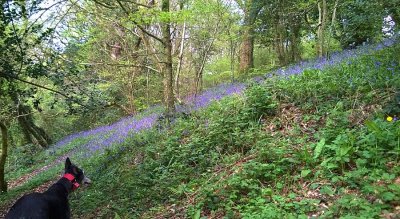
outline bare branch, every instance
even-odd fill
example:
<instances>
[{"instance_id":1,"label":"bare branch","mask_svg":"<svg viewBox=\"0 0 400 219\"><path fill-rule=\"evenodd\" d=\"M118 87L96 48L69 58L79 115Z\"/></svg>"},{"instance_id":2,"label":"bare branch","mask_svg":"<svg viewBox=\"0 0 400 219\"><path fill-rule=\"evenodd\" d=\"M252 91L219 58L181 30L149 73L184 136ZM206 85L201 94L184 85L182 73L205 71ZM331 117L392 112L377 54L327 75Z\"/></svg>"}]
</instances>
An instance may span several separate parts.
<instances>
[{"instance_id":1,"label":"bare branch","mask_svg":"<svg viewBox=\"0 0 400 219\"><path fill-rule=\"evenodd\" d=\"M151 67L152 66L142 65L132 64L116 63L105 63L97 62L99 63L93 62L95 63L77 63L80 65L92 66L99 65L116 66L117 67L141 67L146 68L155 72L159 73L159 71L158 70Z\"/></svg>"},{"instance_id":2,"label":"bare branch","mask_svg":"<svg viewBox=\"0 0 400 219\"><path fill-rule=\"evenodd\" d=\"M55 6L61 3L63 3L67 1L68 0L62 0L57 2L56 2L53 4L45 8L41 8L41 10L43 11L28 27L28 29L27 27L23 36L24 36L24 37L30 33L29 31L39 20L47 11L51 9Z\"/></svg>"},{"instance_id":3,"label":"bare branch","mask_svg":"<svg viewBox=\"0 0 400 219\"><path fill-rule=\"evenodd\" d=\"M20 51L19 50L21 57L25 56L23 54L23 49L21 44L21 40L18 35L17 32L14 22L14 20L15 19L11 18L12 29L14 34L14 36L17 40L16 39L17 45L18 47ZM11 13L11 7L9 1L7 1L7 8L10 13ZM19 71L23 70L22 69L22 63L21 63Z\"/></svg>"},{"instance_id":4,"label":"bare branch","mask_svg":"<svg viewBox=\"0 0 400 219\"><path fill-rule=\"evenodd\" d=\"M153 38L163 44L164 44L163 40L160 38L149 32L144 28L136 22L134 21L132 21L139 29L147 35Z\"/></svg>"},{"instance_id":5,"label":"bare branch","mask_svg":"<svg viewBox=\"0 0 400 219\"><path fill-rule=\"evenodd\" d=\"M69 96L59 91L55 90L51 88L50 88L25 80L13 75L5 73L1 73L3 74L0 74L0 77L7 78L11 78L28 84L53 92L59 94L64 97L69 98L70 98Z\"/></svg>"},{"instance_id":6,"label":"bare branch","mask_svg":"<svg viewBox=\"0 0 400 219\"><path fill-rule=\"evenodd\" d=\"M134 4L138 6L141 6L147 8L153 8L153 6L140 3L139 3L135 1L124 0L120 0L120 1Z\"/></svg>"},{"instance_id":7,"label":"bare branch","mask_svg":"<svg viewBox=\"0 0 400 219\"><path fill-rule=\"evenodd\" d=\"M0 77L6 78L10 78L33 86L47 90L60 95L66 98L67 99L71 100L75 103L83 107L88 108L85 104L81 103L80 102L73 99L69 96L66 94L59 91L55 90L51 88L46 87L42 85L22 79L16 76L2 72L4 73L0 74Z\"/></svg>"},{"instance_id":8,"label":"bare branch","mask_svg":"<svg viewBox=\"0 0 400 219\"><path fill-rule=\"evenodd\" d=\"M98 1L99 0L93 0L95 3L103 7L110 9L115 9L116 7L109 5L106 4Z\"/></svg>"},{"instance_id":9,"label":"bare branch","mask_svg":"<svg viewBox=\"0 0 400 219\"><path fill-rule=\"evenodd\" d=\"M146 29L137 23L136 21L132 20L133 23L143 32L147 35L153 38L163 44L164 44L164 41L160 38L146 30ZM117 0L118 3L121 8L128 17L130 14L128 10L123 6L120 0Z\"/></svg>"}]
</instances>

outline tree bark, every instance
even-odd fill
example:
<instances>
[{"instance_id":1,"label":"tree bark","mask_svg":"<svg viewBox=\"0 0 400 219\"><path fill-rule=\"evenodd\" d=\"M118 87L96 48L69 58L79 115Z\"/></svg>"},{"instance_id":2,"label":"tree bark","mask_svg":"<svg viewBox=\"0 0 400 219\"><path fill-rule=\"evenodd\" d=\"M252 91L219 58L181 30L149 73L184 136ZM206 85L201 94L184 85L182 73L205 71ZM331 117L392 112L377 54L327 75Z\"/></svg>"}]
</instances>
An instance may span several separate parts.
<instances>
[{"instance_id":1,"label":"tree bark","mask_svg":"<svg viewBox=\"0 0 400 219\"><path fill-rule=\"evenodd\" d=\"M52 142L51 139L44 130L43 128L37 126L34 122L31 113L30 109L26 106L19 104L18 107L18 121L23 131L24 135L26 139L29 143L37 144L43 147L43 148L47 148Z\"/></svg>"},{"instance_id":2,"label":"tree bark","mask_svg":"<svg viewBox=\"0 0 400 219\"><path fill-rule=\"evenodd\" d=\"M276 21L276 28L275 41L274 39L275 45L275 50L277 54L279 62L280 65L283 66L287 64L286 53L285 54L284 41L285 43L284 36L284 29L283 22L281 17L278 17Z\"/></svg>"},{"instance_id":3,"label":"tree bark","mask_svg":"<svg viewBox=\"0 0 400 219\"><path fill-rule=\"evenodd\" d=\"M336 35L336 31L335 27L336 19L337 8L338 6L339 0L335 0L335 1L332 12L331 23L329 27L329 33L330 35L327 44L327 48L326 55L329 59L330 53L329 55L329 51L331 44L331 38L334 38Z\"/></svg>"},{"instance_id":4,"label":"tree bark","mask_svg":"<svg viewBox=\"0 0 400 219\"><path fill-rule=\"evenodd\" d=\"M210 44L210 45L206 51L204 51L204 54L201 62L196 73L195 93L196 97L198 93L202 91L203 87L203 73L205 64L207 59L207 55L210 48L211 48L212 44Z\"/></svg>"},{"instance_id":5,"label":"tree bark","mask_svg":"<svg viewBox=\"0 0 400 219\"><path fill-rule=\"evenodd\" d=\"M150 96L150 78L149 73L150 75L150 69L147 69L146 74L146 103L149 107L150 103L150 98L149 100Z\"/></svg>"},{"instance_id":6,"label":"tree bark","mask_svg":"<svg viewBox=\"0 0 400 219\"><path fill-rule=\"evenodd\" d=\"M116 42L116 44L115 42L113 46L112 44L111 57L112 60L117 60L119 59L121 55L122 47L120 43L121 42Z\"/></svg>"},{"instance_id":7,"label":"tree bark","mask_svg":"<svg viewBox=\"0 0 400 219\"><path fill-rule=\"evenodd\" d=\"M19 124L21 128L25 138L28 143L31 143L39 145L43 147L43 148L47 148L52 142L50 136L48 135L47 134L43 128L37 126L34 122L33 116L32 115L31 108L23 104L18 94L18 91L14 90L9 92L9 94L17 109L17 114L18 112L17 119Z\"/></svg>"},{"instance_id":8,"label":"tree bark","mask_svg":"<svg viewBox=\"0 0 400 219\"><path fill-rule=\"evenodd\" d=\"M231 79L232 84L235 80L234 69L235 71L235 49L237 48L235 48L233 39L230 39L230 63Z\"/></svg>"},{"instance_id":9,"label":"tree bark","mask_svg":"<svg viewBox=\"0 0 400 219\"><path fill-rule=\"evenodd\" d=\"M338 7L339 0L336 0L334 6L332 14L331 25L333 27L334 27L336 20L337 7Z\"/></svg>"},{"instance_id":10,"label":"tree bark","mask_svg":"<svg viewBox=\"0 0 400 219\"><path fill-rule=\"evenodd\" d=\"M325 43L325 34L327 15L327 5L326 0L320 0L322 1L318 1L319 21L318 25L317 38L317 53L318 57L322 57L324 56L326 52Z\"/></svg>"},{"instance_id":11,"label":"tree bark","mask_svg":"<svg viewBox=\"0 0 400 219\"><path fill-rule=\"evenodd\" d=\"M176 96L179 100L180 96L179 83L179 78L181 70L183 57L184 47L184 41L186 28L186 24L184 21L183 28L181 37L180 52L179 50L178 60L178 64L175 77L175 84Z\"/></svg>"},{"instance_id":12,"label":"tree bark","mask_svg":"<svg viewBox=\"0 0 400 219\"><path fill-rule=\"evenodd\" d=\"M174 104L175 100L173 92L173 77L172 54L172 45L171 38L170 25L169 21L162 24L163 41L164 49L164 60L163 75L164 97L164 101L167 111L168 114L172 114L175 112L175 108ZM162 11L165 12L169 12L170 2L169 0L162 0Z\"/></svg>"},{"instance_id":13,"label":"tree bark","mask_svg":"<svg viewBox=\"0 0 400 219\"><path fill-rule=\"evenodd\" d=\"M8 133L6 125L1 121L0 120L0 125L2 141L2 148L0 158L0 192L7 192L7 183L5 180L5 166L6 160L8 153Z\"/></svg>"},{"instance_id":14,"label":"tree bark","mask_svg":"<svg viewBox=\"0 0 400 219\"><path fill-rule=\"evenodd\" d=\"M291 45L290 43L291 49L291 62L296 62L300 61L301 58L299 46L300 44L300 30L301 26L300 25L297 21L301 19L297 16L294 16L294 19L292 19L291 32Z\"/></svg>"},{"instance_id":15,"label":"tree bark","mask_svg":"<svg viewBox=\"0 0 400 219\"><path fill-rule=\"evenodd\" d=\"M240 50L240 60L239 69L240 73L247 73L251 70L250 69L254 68L254 61L253 57L254 45L254 39L252 27L246 25L246 26L242 28L244 29L242 42Z\"/></svg>"},{"instance_id":16,"label":"tree bark","mask_svg":"<svg viewBox=\"0 0 400 219\"><path fill-rule=\"evenodd\" d=\"M239 64L239 73L248 73L254 66L254 60L253 56L254 46L254 38L255 40L254 31L254 24L256 20L258 14L261 9L261 5L257 5L257 2L253 0L248 0L244 4L240 4L244 12L243 35L241 46L239 52L240 53L239 58L240 63ZM239 2L241 1L236 1Z\"/></svg>"},{"instance_id":17,"label":"tree bark","mask_svg":"<svg viewBox=\"0 0 400 219\"><path fill-rule=\"evenodd\" d=\"M203 55L202 60L198 69L196 73L196 78L195 91L195 95L197 95L203 88L203 73L204 69L207 59L215 40L215 38L213 37L210 42L208 46L205 49ZM216 24L213 34L214 35L216 34L219 28L219 23L217 26Z\"/></svg>"}]
</instances>

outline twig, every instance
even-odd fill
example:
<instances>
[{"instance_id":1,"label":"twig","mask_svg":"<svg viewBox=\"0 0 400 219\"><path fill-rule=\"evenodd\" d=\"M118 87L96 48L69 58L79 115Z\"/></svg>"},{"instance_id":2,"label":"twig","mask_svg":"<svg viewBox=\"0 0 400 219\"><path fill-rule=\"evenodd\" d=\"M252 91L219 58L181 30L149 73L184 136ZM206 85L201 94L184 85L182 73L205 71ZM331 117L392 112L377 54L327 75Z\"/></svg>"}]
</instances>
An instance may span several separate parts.
<instances>
[{"instance_id":1,"label":"twig","mask_svg":"<svg viewBox=\"0 0 400 219\"><path fill-rule=\"evenodd\" d=\"M144 28L135 21L133 20L131 21L142 31L149 36L153 38L158 41L164 45L164 41L160 38L151 33ZM130 14L126 8L124 7L120 1L121 0L117 0L118 3L122 10L123 10L125 14L129 16Z\"/></svg>"},{"instance_id":2,"label":"twig","mask_svg":"<svg viewBox=\"0 0 400 219\"><path fill-rule=\"evenodd\" d=\"M10 74L2 73L1 75L0 73L0 77L6 78L10 78L26 83L31 85L34 86L50 91L61 95L67 98L71 98L69 96L59 91L55 90L51 88L46 87L32 82L27 81L16 76Z\"/></svg>"}]
</instances>

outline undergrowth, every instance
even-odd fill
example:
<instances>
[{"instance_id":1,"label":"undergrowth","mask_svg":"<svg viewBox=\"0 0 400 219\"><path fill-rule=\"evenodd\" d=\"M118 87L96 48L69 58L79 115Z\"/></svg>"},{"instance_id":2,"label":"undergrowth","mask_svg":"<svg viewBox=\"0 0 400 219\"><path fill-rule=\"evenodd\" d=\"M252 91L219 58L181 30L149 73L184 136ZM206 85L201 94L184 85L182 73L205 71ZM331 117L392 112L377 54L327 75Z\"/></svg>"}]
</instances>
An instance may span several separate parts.
<instances>
[{"instance_id":1,"label":"undergrowth","mask_svg":"<svg viewBox=\"0 0 400 219\"><path fill-rule=\"evenodd\" d=\"M260 83L251 82L244 94L225 98L198 112L194 112L189 118L176 121L172 129L164 131L154 130L132 137L129 141L88 162L102 165L91 172L97 181L90 189L78 192L73 202L74 215L91 215L122 218L223 218L306 218L310 216L331 218L340 217L365 217L372 218L398 214L398 206L400 199L399 157L400 122L387 122L383 109L392 102L400 86L399 61L398 47L360 57L322 71L310 69L300 75L284 80L273 78Z\"/></svg>"},{"instance_id":2,"label":"undergrowth","mask_svg":"<svg viewBox=\"0 0 400 219\"><path fill-rule=\"evenodd\" d=\"M243 94L227 97L185 118L177 119L169 129L154 128L131 136L122 143L109 148L103 153L78 162L93 181L91 186L73 193L70 202L74 217L137 218L304 218L312 217L331 218L367 218L394 217L399 214L400 194L400 122L386 118L398 118L400 87L400 62L399 45L320 70L308 69L302 74L285 79L279 78L269 78L261 82L249 82L247 90Z\"/></svg>"}]
</instances>

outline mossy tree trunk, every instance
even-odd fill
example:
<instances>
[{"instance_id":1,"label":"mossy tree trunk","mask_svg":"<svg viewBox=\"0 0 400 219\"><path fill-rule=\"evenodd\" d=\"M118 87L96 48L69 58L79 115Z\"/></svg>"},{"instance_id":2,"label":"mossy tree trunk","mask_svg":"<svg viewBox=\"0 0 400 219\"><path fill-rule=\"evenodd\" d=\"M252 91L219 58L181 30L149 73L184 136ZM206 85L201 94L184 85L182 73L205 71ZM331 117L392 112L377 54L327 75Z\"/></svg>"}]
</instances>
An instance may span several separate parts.
<instances>
[{"instance_id":1,"label":"mossy tree trunk","mask_svg":"<svg viewBox=\"0 0 400 219\"><path fill-rule=\"evenodd\" d=\"M301 60L301 56L300 45L301 41L300 36L301 24L297 21L301 20L299 16L293 16L291 20L290 30L291 30L290 38L291 56L291 62L297 62Z\"/></svg>"},{"instance_id":2,"label":"mossy tree trunk","mask_svg":"<svg viewBox=\"0 0 400 219\"><path fill-rule=\"evenodd\" d=\"M240 48L239 53L239 73L245 74L249 72L254 66L254 59L253 55L254 51L255 31L255 23L258 15L260 11L265 3L264 1L254 0L246 0L244 1L240 0L236 0L239 6L244 12L244 17L242 29L242 39Z\"/></svg>"},{"instance_id":3,"label":"mossy tree trunk","mask_svg":"<svg viewBox=\"0 0 400 219\"><path fill-rule=\"evenodd\" d=\"M28 143L36 144L39 145L44 148L47 148L52 142L50 137L43 128L40 127L35 124L31 108L23 104L18 95L18 91L11 91L10 95L17 109L17 120L21 128L25 138Z\"/></svg>"},{"instance_id":4,"label":"mossy tree trunk","mask_svg":"<svg viewBox=\"0 0 400 219\"><path fill-rule=\"evenodd\" d=\"M47 148L51 143L51 139L47 134L44 129L38 126L34 123L31 111L28 107L21 104L19 104L18 107L18 121L23 131L24 135L26 139L29 143L37 144L43 147L43 148Z\"/></svg>"},{"instance_id":5,"label":"mossy tree trunk","mask_svg":"<svg viewBox=\"0 0 400 219\"><path fill-rule=\"evenodd\" d=\"M276 51L279 62L280 65L283 66L287 64L287 56L285 48L286 36L285 22L283 16L281 16L277 15L275 18L275 41L274 39L275 47L275 51Z\"/></svg>"},{"instance_id":6,"label":"mossy tree trunk","mask_svg":"<svg viewBox=\"0 0 400 219\"><path fill-rule=\"evenodd\" d=\"M174 107L175 100L173 90L173 74L172 57L172 53L171 30L171 26L169 22L164 22L162 25L163 40L164 52L163 82L164 90L164 102L167 109L167 114L173 114L175 111L175 105ZM162 12L170 12L170 0L162 0Z\"/></svg>"},{"instance_id":7,"label":"mossy tree trunk","mask_svg":"<svg viewBox=\"0 0 400 219\"><path fill-rule=\"evenodd\" d=\"M6 125L1 121L0 120L0 124L2 143L0 159L0 192L6 192L7 190L7 183L5 180L5 166L6 160L8 153L8 136L7 132L8 132Z\"/></svg>"},{"instance_id":8,"label":"mossy tree trunk","mask_svg":"<svg viewBox=\"0 0 400 219\"><path fill-rule=\"evenodd\" d=\"M254 61L253 57L254 45L254 32L250 24L243 27L243 36L242 43L240 49L240 58L239 71L242 73L247 73L250 69L254 68Z\"/></svg>"}]
</instances>

